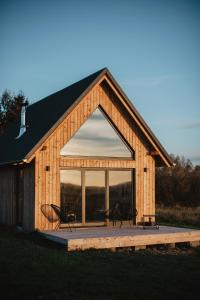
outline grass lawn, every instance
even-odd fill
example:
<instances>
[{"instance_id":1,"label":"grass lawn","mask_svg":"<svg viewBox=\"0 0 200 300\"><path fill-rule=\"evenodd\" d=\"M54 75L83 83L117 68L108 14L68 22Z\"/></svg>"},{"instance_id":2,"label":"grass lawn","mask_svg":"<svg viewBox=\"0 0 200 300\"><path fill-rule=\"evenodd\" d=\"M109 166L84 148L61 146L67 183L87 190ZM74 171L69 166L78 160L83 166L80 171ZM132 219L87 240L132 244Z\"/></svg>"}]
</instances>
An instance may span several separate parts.
<instances>
[{"instance_id":1,"label":"grass lawn","mask_svg":"<svg viewBox=\"0 0 200 300\"><path fill-rule=\"evenodd\" d=\"M43 239L37 234L27 234L18 232L4 227L0 227L0 275L1 293L2 299L81 299L163 299L199 299L200 259L200 249L189 248L170 250L148 250L136 252L130 250L116 251L118 252L103 251L67 252L63 248Z\"/></svg>"}]
</instances>

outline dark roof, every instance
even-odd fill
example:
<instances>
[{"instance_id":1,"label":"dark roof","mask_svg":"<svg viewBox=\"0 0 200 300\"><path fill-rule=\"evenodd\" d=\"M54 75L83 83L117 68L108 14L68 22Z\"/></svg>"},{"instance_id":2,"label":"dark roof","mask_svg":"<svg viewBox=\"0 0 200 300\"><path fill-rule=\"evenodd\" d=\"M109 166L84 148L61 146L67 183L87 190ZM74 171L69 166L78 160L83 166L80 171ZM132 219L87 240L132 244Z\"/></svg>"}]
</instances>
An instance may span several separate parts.
<instances>
[{"instance_id":1,"label":"dark roof","mask_svg":"<svg viewBox=\"0 0 200 300\"><path fill-rule=\"evenodd\" d=\"M51 128L59 119L79 98L98 78L100 74L107 69L101 69L93 74L45 98L27 107L26 114L26 123L28 126L27 131L18 139L15 138L19 135L20 121L20 115L16 122L10 125L7 131L4 135L0 136L0 164L10 163L23 160L30 151Z\"/></svg>"},{"instance_id":2,"label":"dark roof","mask_svg":"<svg viewBox=\"0 0 200 300\"><path fill-rule=\"evenodd\" d=\"M113 82L119 92L125 100L133 113L140 122L145 130L164 156L170 166L172 162L168 154L140 115L113 77L106 67L81 80L37 102L27 107L26 114L26 123L28 127L26 132L18 139L15 138L19 135L20 121L20 115L15 123L11 124L6 133L0 137L0 164L8 164L14 162L22 161L27 155L65 114L73 108L76 104L104 74L107 74L108 76Z\"/></svg>"}]
</instances>

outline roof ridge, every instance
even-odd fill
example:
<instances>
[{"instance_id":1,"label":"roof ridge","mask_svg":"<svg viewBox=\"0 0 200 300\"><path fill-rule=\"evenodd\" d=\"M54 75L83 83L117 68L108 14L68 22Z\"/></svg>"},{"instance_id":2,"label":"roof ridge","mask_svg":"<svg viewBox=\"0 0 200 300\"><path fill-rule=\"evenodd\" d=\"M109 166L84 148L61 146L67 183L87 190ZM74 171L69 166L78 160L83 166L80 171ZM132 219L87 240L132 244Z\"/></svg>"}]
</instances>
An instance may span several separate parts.
<instances>
[{"instance_id":1,"label":"roof ridge","mask_svg":"<svg viewBox=\"0 0 200 300\"><path fill-rule=\"evenodd\" d=\"M141 124L142 130L148 134L150 143L155 144L163 155L165 161L170 165L171 161L168 154L139 113L107 68L103 68L62 89L32 104L27 107L27 113L26 117L27 121L28 129L20 139L15 139L19 131L20 119L14 124L8 129L7 133L0 138L2 142L2 147L0 147L0 164L11 161L17 161L31 155L42 141L50 134L63 119L93 87L102 78L106 75L107 79L110 79L117 91L125 101L126 105L129 107L131 114L135 115L137 121Z\"/></svg>"}]
</instances>

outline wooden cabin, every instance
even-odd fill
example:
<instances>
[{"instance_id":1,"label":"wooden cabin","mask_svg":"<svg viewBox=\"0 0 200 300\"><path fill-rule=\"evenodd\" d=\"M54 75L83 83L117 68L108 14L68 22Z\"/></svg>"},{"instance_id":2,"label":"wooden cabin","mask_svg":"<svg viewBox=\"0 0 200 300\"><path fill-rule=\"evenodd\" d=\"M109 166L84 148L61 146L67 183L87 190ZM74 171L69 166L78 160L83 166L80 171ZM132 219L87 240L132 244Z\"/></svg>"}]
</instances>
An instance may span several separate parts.
<instances>
[{"instance_id":1,"label":"wooden cabin","mask_svg":"<svg viewBox=\"0 0 200 300\"><path fill-rule=\"evenodd\" d=\"M137 224L141 222L144 214L155 214L155 168L161 166L172 166L170 157L122 90L109 71L105 68L27 107L26 112L26 124L20 132L20 118L8 128L7 132L0 137L0 223L4 224L21 226L24 230L49 230L55 228L56 223L48 220L42 211L42 206L54 204L59 206L64 211L73 205L76 216L76 226L110 225L100 218L98 212L110 209L117 203L122 203L127 211L137 209L138 214L134 218L133 222Z\"/></svg>"}]
</instances>

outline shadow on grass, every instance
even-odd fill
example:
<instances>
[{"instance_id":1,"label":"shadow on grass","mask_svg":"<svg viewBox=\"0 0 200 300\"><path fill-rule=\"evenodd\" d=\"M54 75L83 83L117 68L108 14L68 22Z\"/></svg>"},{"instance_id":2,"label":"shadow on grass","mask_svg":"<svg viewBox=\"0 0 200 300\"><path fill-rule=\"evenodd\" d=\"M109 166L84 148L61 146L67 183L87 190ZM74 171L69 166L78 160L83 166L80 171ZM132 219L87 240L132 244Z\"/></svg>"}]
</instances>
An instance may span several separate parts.
<instances>
[{"instance_id":1,"label":"shadow on grass","mask_svg":"<svg viewBox=\"0 0 200 300\"><path fill-rule=\"evenodd\" d=\"M0 236L6 239L11 237L24 243L30 244L43 247L44 248L60 250L64 250L64 246L58 243L56 243L45 238L39 231L29 232L25 232L12 226L8 226L0 225Z\"/></svg>"}]
</instances>

